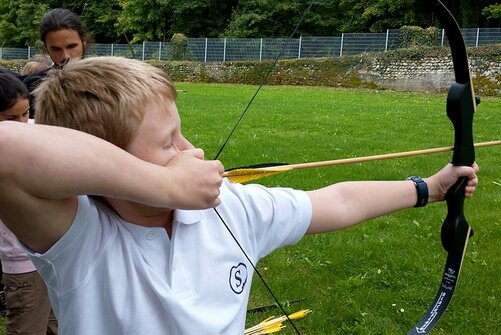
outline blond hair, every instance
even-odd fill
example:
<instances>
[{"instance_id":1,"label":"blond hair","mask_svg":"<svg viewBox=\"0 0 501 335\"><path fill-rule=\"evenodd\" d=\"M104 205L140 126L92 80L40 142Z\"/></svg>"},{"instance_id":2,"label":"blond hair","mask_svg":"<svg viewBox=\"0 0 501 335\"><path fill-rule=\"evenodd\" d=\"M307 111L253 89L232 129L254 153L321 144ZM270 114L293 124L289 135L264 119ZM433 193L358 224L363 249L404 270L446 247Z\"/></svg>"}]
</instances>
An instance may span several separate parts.
<instances>
[{"instance_id":1,"label":"blond hair","mask_svg":"<svg viewBox=\"0 0 501 335\"><path fill-rule=\"evenodd\" d=\"M31 74L39 72L46 70L51 67L52 67L53 63L51 59L44 55L35 55L25 64L21 71L22 74Z\"/></svg>"},{"instance_id":2,"label":"blond hair","mask_svg":"<svg viewBox=\"0 0 501 335\"><path fill-rule=\"evenodd\" d=\"M94 135L125 149L131 140L142 120L144 113L144 105L154 100L160 103L167 99L174 101L176 97L176 91L173 84L168 77L162 70L141 61L118 57L94 57L85 59L73 59L61 69L55 69L50 71L47 77L35 91L36 103L36 123L67 127L82 131Z\"/></svg>"}]
</instances>

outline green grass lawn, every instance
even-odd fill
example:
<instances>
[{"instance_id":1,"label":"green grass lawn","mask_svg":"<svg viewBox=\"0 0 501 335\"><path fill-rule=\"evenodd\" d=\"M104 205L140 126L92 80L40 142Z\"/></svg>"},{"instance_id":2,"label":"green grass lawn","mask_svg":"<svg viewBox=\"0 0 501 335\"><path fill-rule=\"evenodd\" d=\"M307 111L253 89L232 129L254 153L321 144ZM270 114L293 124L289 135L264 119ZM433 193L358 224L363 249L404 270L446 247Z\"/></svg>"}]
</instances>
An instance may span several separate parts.
<instances>
[{"instance_id":1,"label":"green grass lawn","mask_svg":"<svg viewBox=\"0 0 501 335\"><path fill-rule=\"evenodd\" d=\"M259 263L258 268L281 301L305 300L285 305L292 312L309 307L314 312L296 323L302 334L404 334L418 321L433 299L440 283L446 255L440 243L440 228L446 213L445 203L439 203L420 209L411 209L381 218L342 232L306 237L298 245L279 250ZM264 87L220 157L226 168L269 162L295 163L353 157L453 145L453 128L445 113L445 94L398 93L387 91L371 91L308 87ZM466 217L476 232L474 238L470 241L459 283L451 305L433 333L438 334L494 334L501 328L499 323L501 290L499 286L501 246L501 147L477 149L477 161L481 167L480 184L474 198L466 203ZM213 158L257 87L230 85L210 85L179 83L178 105L183 122L183 133L196 145L205 149L207 158ZM402 159L290 172L260 180L265 185L310 189L345 180L405 179L409 175L426 176L436 171L450 160L451 152ZM475 116L475 142L501 139L501 99L484 97ZM249 308L274 303L259 279L255 278ZM281 314L277 308L248 314L248 327L269 316ZM293 334L293 328L289 327L282 333Z\"/></svg>"},{"instance_id":2,"label":"green grass lawn","mask_svg":"<svg viewBox=\"0 0 501 335\"><path fill-rule=\"evenodd\" d=\"M309 308L314 312L296 323L302 334L404 334L418 321L433 299L440 283L446 255L440 244L440 228L446 213L445 203L439 203L386 216L345 231L306 237L297 245L279 250L260 262L258 267L281 302L304 299L295 303L286 303L286 308L291 312ZM453 145L453 128L445 113L445 94L402 93L310 87L264 87L220 157L226 168L271 162L296 163L344 158ZM475 231L466 254L461 277L452 303L432 334L495 334L500 330L501 288L499 282L501 263L501 146L477 149L477 161L481 168L479 186L474 198L466 202L466 217ZM204 148L207 158L213 158L257 87L251 86L178 83L179 95L177 103L183 122L183 133L194 145ZM404 179L411 175L426 176L435 172L450 160L451 152L424 156L290 172L258 180L265 185L311 189L346 180ZM483 97L475 116L475 142L501 139L501 98ZM273 300L259 279L255 277L249 308L273 304ZM248 327L269 316L281 314L277 309L248 313ZM295 334L289 325L282 334Z\"/></svg>"}]
</instances>

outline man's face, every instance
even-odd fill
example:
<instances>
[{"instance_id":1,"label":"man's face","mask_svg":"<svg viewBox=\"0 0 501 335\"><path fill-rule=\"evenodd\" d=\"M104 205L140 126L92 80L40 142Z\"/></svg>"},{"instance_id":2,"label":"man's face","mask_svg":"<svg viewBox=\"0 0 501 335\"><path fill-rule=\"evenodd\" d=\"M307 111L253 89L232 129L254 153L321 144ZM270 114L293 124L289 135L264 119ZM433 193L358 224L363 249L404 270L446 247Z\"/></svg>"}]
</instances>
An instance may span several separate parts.
<instances>
[{"instance_id":1,"label":"man's face","mask_svg":"<svg viewBox=\"0 0 501 335\"><path fill-rule=\"evenodd\" d=\"M58 31L52 31L46 34L44 46L55 64L59 66L66 63L70 59L83 57L85 46L78 33L78 32L72 29L63 29Z\"/></svg>"},{"instance_id":2,"label":"man's face","mask_svg":"<svg viewBox=\"0 0 501 335\"><path fill-rule=\"evenodd\" d=\"M28 122L29 114L29 100L26 98L20 98L15 102L13 106L4 111L0 112L0 121L9 121Z\"/></svg>"},{"instance_id":3,"label":"man's face","mask_svg":"<svg viewBox=\"0 0 501 335\"><path fill-rule=\"evenodd\" d=\"M193 148L193 146L182 136L180 128L180 118L175 103L164 98L161 103L159 99L155 99L145 105L145 113L141 124L132 140L126 149L128 152L141 159L159 165L164 166L181 151Z\"/></svg>"}]
</instances>

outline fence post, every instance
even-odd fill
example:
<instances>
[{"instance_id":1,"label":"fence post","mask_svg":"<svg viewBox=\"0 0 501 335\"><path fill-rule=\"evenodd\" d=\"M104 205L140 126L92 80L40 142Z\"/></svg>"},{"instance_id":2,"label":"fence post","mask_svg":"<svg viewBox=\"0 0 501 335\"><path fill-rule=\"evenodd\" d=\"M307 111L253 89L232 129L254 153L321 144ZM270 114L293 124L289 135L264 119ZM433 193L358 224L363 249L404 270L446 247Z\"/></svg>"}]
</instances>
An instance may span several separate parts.
<instances>
[{"instance_id":1,"label":"fence post","mask_svg":"<svg viewBox=\"0 0 501 335\"><path fill-rule=\"evenodd\" d=\"M259 61L262 61L262 57L263 45L263 38L261 38L260 41L260 50L259 57Z\"/></svg>"},{"instance_id":2,"label":"fence post","mask_svg":"<svg viewBox=\"0 0 501 335\"><path fill-rule=\"evenodd\" d=\"M302 38L302 34L299 38L298 54L298 57L296 58L300 59L301 58L301 54Z\"/></svg>"},{"instance_id":3,"label":"fence post","mask_svg":"<svg viewBox=\"0 0 501 335\"><path fill-rule=\"evenodd\" d=\"M476 41L475 46L478 47L479 38L480 28L477 28Z\"/></svg>"},{"instance_id":4,"label":"fence post","mask_svg":"<svg viewBox=\"0 0 501 335\"><path fill-rule=\"evenodd\" d=\"M226 54L226 44L227 40L228 39L224 38L223 51L223 62L225 62Z\"/></svg>"},{"instance_id":5,"label":"fence post","mask_svg":"<svg viewBox=\"0 0 501 335\"><path fill-rule=\"evenodd\" d=\"M142 52L142 61L146 60L145 59L145 43L147 42L143 41Z\"/></svg>"},{"instance_id":6,"label":"fence post","mask_svg":"<svg viewBox=\"0 0 501 335\"><path fill-rule=\"evenodd\" d=\"M0 47L0 59L3 59L3 47Z\"/></svg>"},{"instance_id":7,"label":"fence post","mask_svg":"<svg viewBox=\"0 0 501 335\"><path fill-rule=\"evenodd\" d=\"M343 49L344 37L344 33L342 33L340 47L340 56L339 54L340 58L343 54Z\"/></svg>"},{"instance_id":8,"label":"fence post","mask_svg":"<svg viewBox=\"0 0 501 335\"><path fill-rule=\"evenodd\" d=\"M385 48L385 52L388 51L389 34L389 29L387 29L386 35Z\"/></svg>"},{"instance_id":9,"label":"fence post","mask_svg":"<svg viewBox=\"0 0 501 335\"><path fill-rule=\"evenodd\" d=\"M160 40L159 45L159 56L158 60L161 61L162 51L162 43Z\"/></svg>"},{"instance_id":10,"label":"fence post","mask_svg":"<svg viewBox=\"0 0 501 335\"><path fill-rule=\"evenodd\" d=\"M446 30L442 29L441 44L442 48L444 45L445 31Z\"/></svg>"},{"instance_id":11,"label":"fence post","mask_svg":"<svg viewBox=\"0 0 501 335\"><path fill-rule=\"evenodd\" d=\"M208 38L205 38L205 47L204 58L204 62L207 62L207 52L208 42Z\"/></svg>"}]
</instances>

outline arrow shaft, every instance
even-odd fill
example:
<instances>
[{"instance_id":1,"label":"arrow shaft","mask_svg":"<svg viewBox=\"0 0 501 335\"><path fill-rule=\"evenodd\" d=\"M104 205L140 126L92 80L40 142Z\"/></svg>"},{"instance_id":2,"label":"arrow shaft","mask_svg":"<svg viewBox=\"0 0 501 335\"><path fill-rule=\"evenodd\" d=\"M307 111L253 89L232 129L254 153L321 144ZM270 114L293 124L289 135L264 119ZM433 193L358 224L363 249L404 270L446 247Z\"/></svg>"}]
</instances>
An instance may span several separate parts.
<instances>
[{"instance_id":1,"label":"arrow shaft","mask_svg":"<svg viewBox=\"0 0 501 335\"><path fill-rule=\"evenodd\" d=\"M452 151L455 148L452 146L443 147L426 149L394 153L360 157L323 161L276 166L253 169L249 169L249 175L252 174L252 170L263 171L275 171L280 172L284 170L284 167L287 167L287 170L297 170L301 169L322 167L329 166L348 164L372 161L406 157L413 156L436 153ZM501 140L493 141L477 143L473 146L476 148L499 145L501 144ZM223 173L223 177L229 177L229 172ZM245 172L240 175L246 175Z\"/></svg>"}]
</instances>

